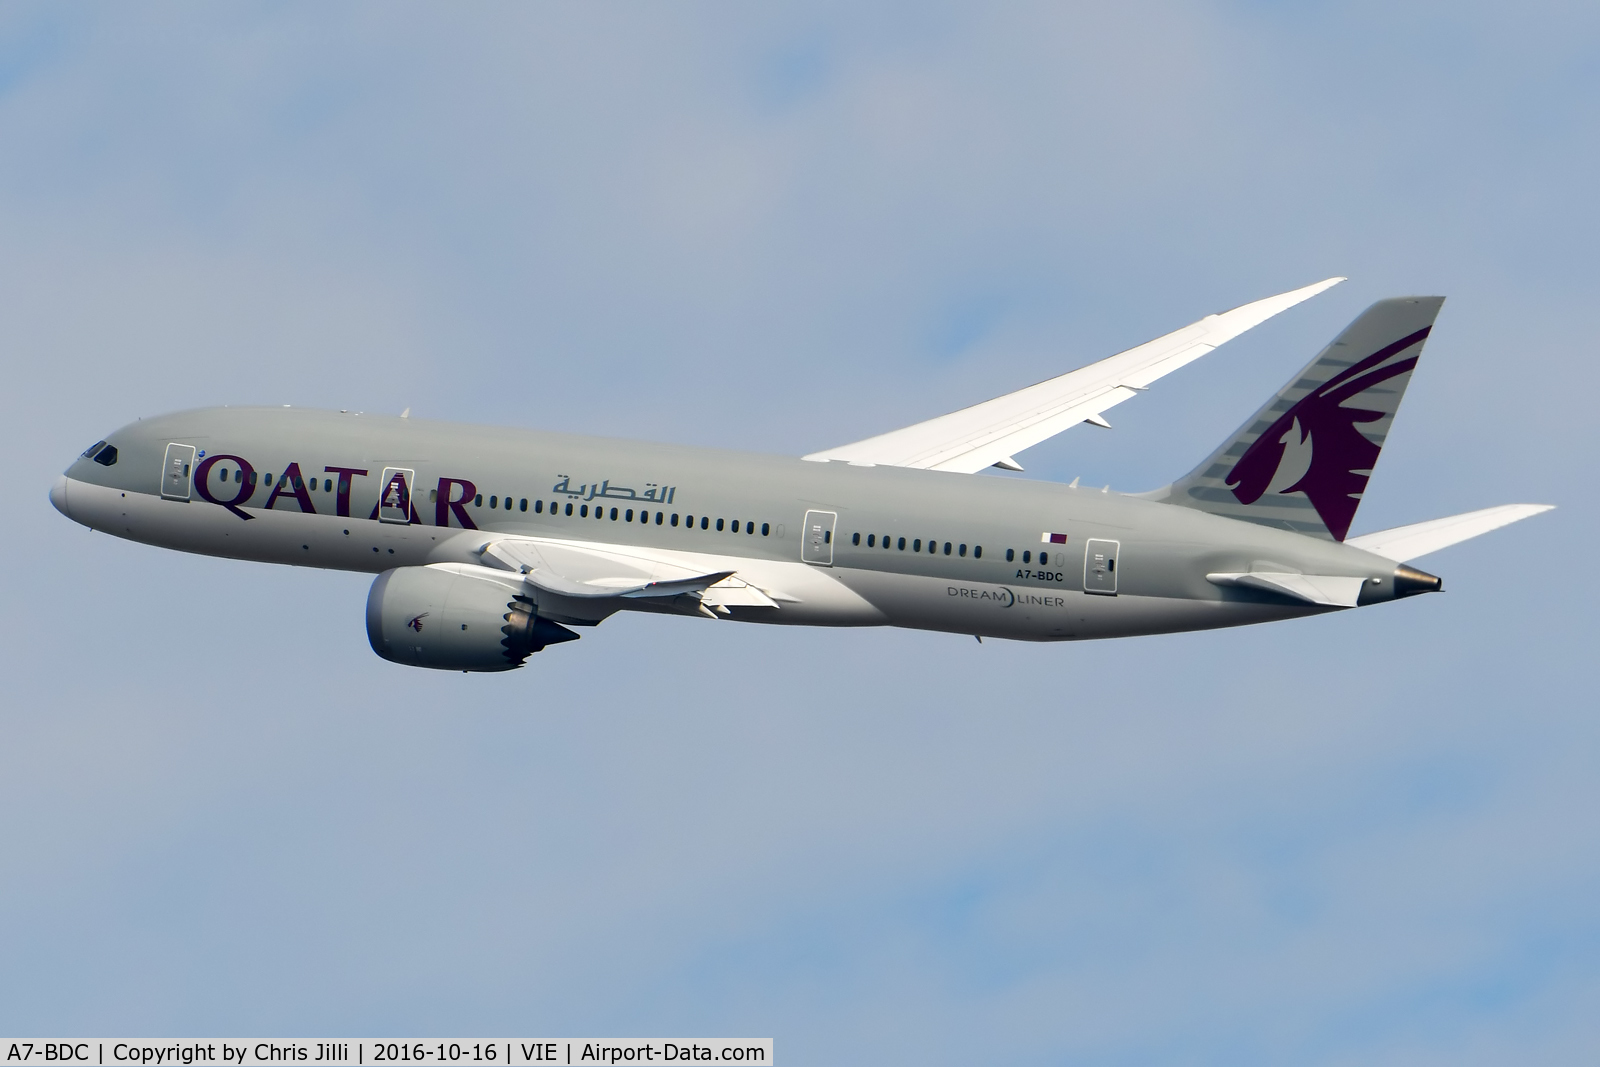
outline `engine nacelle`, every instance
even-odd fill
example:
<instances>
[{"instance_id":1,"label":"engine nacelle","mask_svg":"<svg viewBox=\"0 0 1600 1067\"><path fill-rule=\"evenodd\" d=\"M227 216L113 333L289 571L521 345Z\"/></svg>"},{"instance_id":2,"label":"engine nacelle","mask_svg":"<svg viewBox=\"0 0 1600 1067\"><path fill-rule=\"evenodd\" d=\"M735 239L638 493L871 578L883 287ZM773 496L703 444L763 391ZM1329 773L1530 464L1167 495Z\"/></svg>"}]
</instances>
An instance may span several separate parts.
<instances>
[{"instance_id":1,"label":"engine nacelle","mask_svg":"<svg viewBox=\"0 0 1600 1067\"><path fill-rule=\"evenodd\" d=\"M369 593L366 616L369 641L376 654L395 663L429 668L468 671L503 671L520 667L529 655L551 644L577 639L580 635L538 615L535 603L508 585L443 567L422 566L391 569L376 578Z\"/></svg>"}]
</instances>

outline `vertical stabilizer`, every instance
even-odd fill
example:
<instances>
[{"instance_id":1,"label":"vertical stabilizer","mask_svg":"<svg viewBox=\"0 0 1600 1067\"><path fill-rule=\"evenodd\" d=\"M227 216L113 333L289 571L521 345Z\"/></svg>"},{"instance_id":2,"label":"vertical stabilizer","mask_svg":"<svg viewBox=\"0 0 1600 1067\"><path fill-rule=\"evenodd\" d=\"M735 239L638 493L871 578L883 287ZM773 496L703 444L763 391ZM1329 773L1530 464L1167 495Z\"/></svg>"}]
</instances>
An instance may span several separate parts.
<instances>
[{"instance_id":1,"label":"vertical stabilizer","mask_svg":"<svg viewBox=\"0 0 1600 1067\"><path fill-rule=\"evenodd\" d=\"M1150 496L1165 502L1339 541L1346 536L1425 341L1445 298L1409 297L1379 301L1366 310L1216 452L1190 474Z\"/></svg>"}]
</instances>

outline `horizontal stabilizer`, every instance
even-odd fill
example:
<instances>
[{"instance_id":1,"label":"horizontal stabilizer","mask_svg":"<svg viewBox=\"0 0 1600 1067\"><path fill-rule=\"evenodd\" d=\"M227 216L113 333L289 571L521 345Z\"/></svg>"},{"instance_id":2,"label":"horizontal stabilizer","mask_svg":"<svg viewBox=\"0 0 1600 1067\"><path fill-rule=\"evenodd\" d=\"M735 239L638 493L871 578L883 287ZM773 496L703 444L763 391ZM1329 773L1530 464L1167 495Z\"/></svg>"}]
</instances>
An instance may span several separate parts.
<instances>
[{"instance_id":1,"label":"horizontal stabilizer","mask_svg":"<svg viewBox=\"0 0 1600 1067\"><path fill-rule=\"evenodd\" d=\"M1356 607L1364 579L1360 577L1313 575L1284 572L1252 572L1237 573L1212 573L1205 575L1208 581L1221 586L1238 586L1283 595L1312 604L1337 607Z\"/></svg>"},{"instance_id":2,"label":"horizontal stabilizer","mask_svg":"<svg viewBox=\"0 0 1600 1067\"><path fill-rule=\"evenodd\" d=\"M1500 506L1386 530L1347 539L1346 544L1398 562L1409 561L1540 513L1553 509L1554 505L1514 504Z\"/></svg>"},{"instance_id":3,"label":"horizontal stabilizer","mask_svg":"<svg viewBox=\"0 0 1600 1067\"><path fill-rule=\"evenodd\" d=\"M1206 317L1182 329L1100 361L1018 391L914 425L802 457L812 461L841 460L860 465L884 465L974 474L990 466L1019 471L1014 454L1085 421L1109 428L1102 412L1146 390L1154 381L1207 354L1230 339L1345 279L1331 278L1306 287Z\"/></svg>"}]
</instances>

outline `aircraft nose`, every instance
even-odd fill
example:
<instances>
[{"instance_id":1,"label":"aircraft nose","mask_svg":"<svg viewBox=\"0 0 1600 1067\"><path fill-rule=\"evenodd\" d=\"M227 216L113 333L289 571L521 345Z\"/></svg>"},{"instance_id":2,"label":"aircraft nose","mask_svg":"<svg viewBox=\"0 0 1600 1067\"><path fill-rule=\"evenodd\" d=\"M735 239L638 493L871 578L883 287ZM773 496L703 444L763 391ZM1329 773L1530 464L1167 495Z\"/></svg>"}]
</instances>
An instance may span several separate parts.
<instances>
[{"instance_id":1,"label":"aircraft nose","mask_svg":"<svg viewBox=\"0 0 1600 1067\"><path fill-rule=\"evenodd\" d=\"M68 478L63 474L58 476L50 491L49 497L52 504L58 511L70 518L67 495L68 489Z\"/></svg>"}]
</instances>

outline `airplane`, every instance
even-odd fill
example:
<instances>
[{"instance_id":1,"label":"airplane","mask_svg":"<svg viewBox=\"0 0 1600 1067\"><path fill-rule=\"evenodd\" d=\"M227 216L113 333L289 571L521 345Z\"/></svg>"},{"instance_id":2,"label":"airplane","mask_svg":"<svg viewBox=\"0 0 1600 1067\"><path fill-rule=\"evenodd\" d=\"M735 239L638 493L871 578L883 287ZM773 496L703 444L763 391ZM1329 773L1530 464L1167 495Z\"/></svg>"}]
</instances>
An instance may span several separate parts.
<instances>
[{"instance_id":1,"label":"airplane","mask_svg":"<svg viewBox=\"0 0 1600 1067\"><path fill-rule=\"evenodd\" d=\"M1144 494L982 474L990 467L1021 472L1016 454L1082 422L1108 428L1105 412L1241 333L1345 279L1334 278L1213 315L1142 345L1029 387L915 425L796 458L424 420L292 407L212 407L139 420L94 443L56 479L49 496L58 511L93 530L165 548L237 559L375 573L365 610L371 648L393 664L470 672L505 671L623 610L797 626L893 626L1026 641L1065 641L1201 630L1322 614L1440 591L1442 579L1409 565L1419 557L1551 508L1510 504L1352 537L1355 514L1443 297L1386 298L1370 306L1192 472Z\"/></svg>"}]
</instances>

